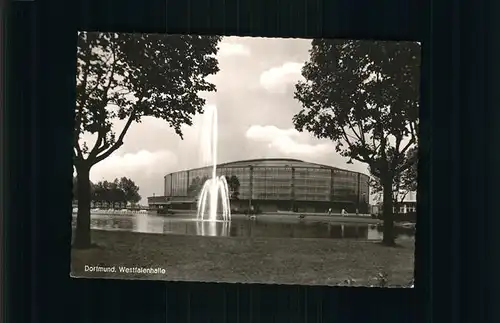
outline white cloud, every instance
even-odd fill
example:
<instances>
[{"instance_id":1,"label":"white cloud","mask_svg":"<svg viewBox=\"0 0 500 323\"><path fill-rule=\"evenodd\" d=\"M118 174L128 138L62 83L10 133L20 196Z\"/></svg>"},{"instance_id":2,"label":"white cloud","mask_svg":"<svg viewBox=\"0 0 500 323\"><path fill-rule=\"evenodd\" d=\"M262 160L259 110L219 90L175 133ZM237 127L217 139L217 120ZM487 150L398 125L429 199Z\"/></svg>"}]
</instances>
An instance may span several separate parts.
<instances>
[{"instance_id":1,"label":"white cloud","mask_svg":"<svg viewBox=\"0 0 500 323\"><path fill-rule=\"evenodd\" d=\"M303 134L292 128L288 129L281 129L274 126L269 126L252 125L246 132L246 137L253 140L267 143L269 148L276 149L282 153L288 155L298 154L299 155L311 155L313 156L324 155L333 151L331 145L326 143L311 144L301 143L300 140Z\"/></svg>"},{"instance_id":2,"label":"white cloud","mask_svg":"<svg viewBox=\"0 0 500 323\"><path fill-rule=\"evenodd\" d=\"M90 173L90 178L92 182L96 183L103 180L111 181L116 178L127 177L133 180L139 187L139 193L142 197L140 204L147 204L147 197L154 194L163 195L163 176L168 173L174 171L178 164L178 158L172 151L165 150L150 152L152 151L142 150L135 153L128 153L120 155L118 150L108 158L93 166Z\"/></svg>"},{"instance_id":3,"label":"white cloud","mask_svg":"<svg viewBox=\"0 0 500 323\"><path fill-rule=\"evenodd\" d=\"M150 175L156 173L161 173L177 164L177 156L172 152L165 150L153 152L142 150L136 153L127 153L123 155L112 154L112 155L94 166L91 170L90 176L92 181L98 181L103 179L107 180L111 180L118 177L126 176L135 179L133 174Z\"/></svg>"},{"instance_id":4,"label":"white cloud","mask_svg":"<svg viewBox=\"0 0 500 323\"><path fill-rule=\"evenodd\" d=\"M222 42L219 44L219 48L218 55L223 56L236 56L234 55L243 56L250 56L250 52L249 48L241 44L237 43Z\"/></svg>"},{"instance_id":5,"label":"white cloud","mask_svg":"<svg viewBox=\"0 0 500 323\"><path fill-rule=\"evenodd\" d=\"M288 86L294 84L302 78L301 71L303 63L291 62L287 62L280 66L271 68L263 72L260 76L260 83L263 88L272 93L285 93Z\"/></svg>"},{"instance_id":6,"label":"white cloud","mask_svg":"<svg viewBox=\"0 0 500 323\"><path fill-rule=\"evenodd\" d=\"M281 129L275 126L271 125L262 126L258 125L253 125L246 131L246 136L249 138L262 141L266 141L271 140L275 138L284 136L289 137L297 136L299 133L298 131L292 128L288 129Z\"/></svg>"}]
</instances>

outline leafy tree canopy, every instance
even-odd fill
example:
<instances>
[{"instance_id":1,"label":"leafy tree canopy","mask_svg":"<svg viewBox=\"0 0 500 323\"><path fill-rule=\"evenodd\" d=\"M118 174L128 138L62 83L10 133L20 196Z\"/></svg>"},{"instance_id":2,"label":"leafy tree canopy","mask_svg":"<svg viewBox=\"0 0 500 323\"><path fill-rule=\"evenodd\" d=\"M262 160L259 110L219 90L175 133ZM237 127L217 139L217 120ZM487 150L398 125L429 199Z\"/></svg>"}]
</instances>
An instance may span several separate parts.
<instances>
[{"instance_id":1,"label":"leafy tree canopy","mask_svg":"<svg viewBox=\"0 0 500 323\"><path fill-rule=\"evenodd\" d=\"M187 195L191 197L196 197L200 193L202 188L205 183L209 178L208 176L199 177L197 176L192 179L190 184L187 189Z\"/></svg>"},{"instance_id":2,"label":"leafy tree canopy","mask_svg":"<svg viewBox=\"0 0 500 323\"><path fill-rule=\"evenodd\" d=\"M75 133L74 152L75 166L87 160L90 166L104 159L123 144L124 137L132 122L140 122L141 118L147 116L163 119L182 137L181 125L192 125L192 116L197 113L201 113L205 102L198 94L202 91L215 91L215 85L207 81L206 77L219 71L215 56L220 37L213 36L144 34L102 33L91 33L81 32L78 34L76 103L75 110ZM96 135L95 145L90 149L87 142L78 142L84 132ZM112 126L112 120L125 120L124 127L116 133Z\"/></svg>"},{"instance_id":3,"label":"leafy tree canopy","mask_svg":"<svg viewBox=\"0 0 500 323\"><path fill-rule=\"evenodd\" d=\"M91 246L90 225L90 203L89 174L92 166L108 157L122 145L126 134L133 122L141 122L143 117L152 117L164 120L182 138L181 126L192 125L192 117L197 113L202 113L205 100L199 95L203 92L215 91L215 85L207 81L206 77L219 72L218 63L215 57L221 37L215 36L144 34L104 33L93 33L79 32L77 38L77 69L75 113L74 152L73 158L79 184L77 223L75 233L74 246L78 248L87 248ZM96 140L91 146L82 138L83 134L90 135ZM122 120L121 129L113 129L116 120Z\"/></svg>"},{"instance_id":4,"label":"leafy tree canopy","mask_svg":"<svg viewBox=\"0 0 500 323\"><path fill-rule=\"evenodd\" d=\"M139 194L139 188L135 183L135 182L128 178L124 177L121 177L119 181L118 188L122 191L124 192L124 197L126 201L132 203L136 203L140 201L141 200L141 196Z\"/></svg>"},{"instance_id":5,"label":"leafy tree canopy","mask_svg":"<svg viewBox=\"0 0 500 323\"><path fill-rule=\"evenodd\" d=\"M239 194L240 182L237 176L233 175L229 177L226 176L226 178L230 192L231 196L229 197L232 199L237 199L239 198Z\"/></svg>"},{"instance_id":6,"label":"leafy tree canopy","mask_svg":"<svg viewBox=\"0 0 500 323\"><path fill-rule=\"evenodd\" d=\"M407 158L409 150L418 146L420 61L420 47L419 43L351 40L334 40L314 39L310 52L310 60L303 66L302 75L305 80L296 84L295 98L301 102L302 110L294 116L293 121L297 131L309 131L318 138L331 139L335 144L335 150L350 161L355 160L367 164L371 173L379 180L383 190L383 209L384 231L383 242L387 245L394 245L394 220L392 212L394 182L399 179L401 174L416 163L416 158Z\"/></svg>"},{"instance_id":7,"label":"leafy tree canopy","mask_svg":"<svg viewBox=\"0 0 500 323\"><path fill-rule=\"evenodd\" d=\"M377 177L382 177L381 171L397 173L411 167L412 162L405 159L408 150L417 145L418 141L417 135L419 115L420 49L418 43L348 40L320 40L313 40L310 52L310 59L303 67L302 74L305 79L296 85L295 98L302 102L303 108L293 119L296 129L300 131L309 131L319 138L327 138L335 141L337 152L348 158L368 164L372 173Z\"/></svg>"},{"instance_id":8,"label":"leafy tree canopy","mask_svg":"<svg viewBox=\"0 0 500 323\"><path fill-rule=\"evenodd\" d=\"M141 197L139 194L139 187L132 180L125 177L120 178L122 179L116 179L112 182L106 181L101 181L96 184L95 183L94 192L92 195L92 200L99 202L106 202L113 203L117 202L128 203L136 203L140 201Z\"/></svg>"}]
</instances>

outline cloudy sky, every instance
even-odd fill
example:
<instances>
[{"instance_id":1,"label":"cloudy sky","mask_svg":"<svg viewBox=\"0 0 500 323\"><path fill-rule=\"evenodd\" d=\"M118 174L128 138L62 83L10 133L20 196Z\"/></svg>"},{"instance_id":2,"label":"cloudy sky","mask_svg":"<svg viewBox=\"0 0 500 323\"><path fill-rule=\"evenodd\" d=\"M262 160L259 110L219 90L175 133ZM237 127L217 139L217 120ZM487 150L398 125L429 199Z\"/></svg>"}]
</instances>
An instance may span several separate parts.
<instances>
[{"instance_id":1,"label":"cloudy sky","mask_svg":"<svg viewBox=\"0 0 500 323\"><path fill-rule=\"evenodd\" d=\"M217 87L217 92L204 95L207 100L207 105L216 105L218 112L219 136L218 161L225 162L255 158L289 157L367 173L367 166L359 163L347 164L347 160L336 153L331 142L318 140L307 133L299 133L293 128L292 118L301 108L300 103L293 98L294 85L300 78L300 69L308 57L311 40L241 37L226 37L220 44L218 58L220 71L210 79ZM161 119L145 118L140 124L132 124L125 138L123 146L108 158L94 166L91 171L91 180L95 182L102 180L111 180L117 177L126 176L134 180L138 185L143 198L142 203L147 203L147 196L163 194L163 176L168 173L184 169L203 166L199 140L203 116L196 116L192 127L184 127L184 140L180 139ZM123 123L118 121L114 124L118 133L122 127Z\"/></svg>"}]
</instances>

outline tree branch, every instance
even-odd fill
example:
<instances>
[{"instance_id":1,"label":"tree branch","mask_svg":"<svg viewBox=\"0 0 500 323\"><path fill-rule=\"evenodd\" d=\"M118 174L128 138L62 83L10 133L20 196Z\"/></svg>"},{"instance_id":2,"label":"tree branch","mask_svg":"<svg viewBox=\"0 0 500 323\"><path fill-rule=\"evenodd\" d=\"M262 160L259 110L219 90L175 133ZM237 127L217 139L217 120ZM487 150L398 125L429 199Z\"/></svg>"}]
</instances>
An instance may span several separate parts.
<instances>
[{"instance_id":1,"label":"tree branch","mask_svg":"<svg viewBox=\"0 0 500 323\"><path fill-rule=\"evenodd\" d=\"M390 161L391 169L395 170L396 166L398 166L401 162L401 157L405 154L400 152L400 148L402 140L402 136L401 134L397 134L399 135L395 136L396 140L394 152L392 157Z\"/></svg>"},{"instance_id":2,"label":"tree branch","mask_svg":"<svg viewBox=\"0 0 500 323\"><path fill-rule=\"evenodd\" d=\"M410 127L411 138L416 142L418 142L417 137L417 121L413 121L409 123Z\"/></svg>"},{"instance_id":3,"label":"tree branch","mask_svg":"<svg viewBox=\"0 0 500 323\"><path fill-rule=\"evenodd\" d=\"M76 157L83 159L83 154L78 142L78 140L76 140L76 142L74 144L74 152Z\"/></svg>"},{"instance_id":4,"label":"tree branch","mask_svg":"<svg viewBox=\"0 0 500 323\"><path fill-rule=\"evenodd\" d=\"M399 203L403 203L404 201L404 200L408 194L409 192L407 189L402 196Z\"/></svg>"},{"instance_id":5,"label":"tree branch","mask_svg":"<svg viewBox=\"0 0 500 323\"><path fill-rule=\"evenodd\" d=\"M358 120L358 128L360 132L361 136L361 141L364 147L365 145L366 147L366 134L365 127L363 121L364 120Z\"/></svg>"},{"instance_id":6,"label":"tree branch","mask_svg":"<svg viewBox=\"0 0 500 323\"><path fill-rule=\"evenodd\" d=\"M100 70L99 68L98 73L96 80L96 83L94 87L92 87L88 93L89 96L94 92L96 91L100 84L100 82L102 78L106 73L105 74L101 68ZM112 55L111 55L104 61L103 65L107 65L111 58L115 59L115 54L114 47L112 47ZM113 61L112 69L114 69L114 63Z\"/></svg>"},{"instance_id":7,"label":"tree branch","mask_svg":"<svg viewBox=\"0 0 500 323\"><path fill-rule=\"evenodd\" d=\"M78 142L81 132L81 128L83 112L83 107L85 106L88 96L86 89L89 75L90 71L90 55L91 51L89 45L85 54L85 66L82 84L83 91L79 104L77 101L77 112L75 116L75 134L74 132L75 140L75 147L81 156L81 150Z\"/></svg>"},{"instance_id":8,"label":"tree branch","mask_svg":"<svg viewBox=\"0 0 500 323\"><path fill-rule=\"evenodd\" d=\"M411 167L414 162L413 160L409 161L408 161L401 165L399 165L398 170L400 173L406 170L410 167ZM411 139L403 149L400 154L401 156L405 156L409 149L414 143L413 139ZM411 159L413 159L412 157Z\"/></svg>"},{"instance_id":9,"label":"tree branch","mask_svg":"<svg viewBox=\"0 0 500 323\"><path fill-rule=\"evenodd\" d=\"M401 151L401 154L405 155L410 147L414 144L415 144L415 141L413 137Z\"/></svg>"},{"instance_id":10,"label":"tree branch","mask_svg":"<svg viewBox=\"0 0 500 323\"><path fill-rule=\"evenodd\" d=\"M81 157L79 156L77 150L76 152L76 147L73 151L73 161L75 165L81 160Z\"/></svg>"},{"instance_id":11,"label":"tree branch","mask_svg":"<svg viewBox=\"0 0 500 323\"><path fill-rule=\"evenodd\" d=\"M366 143L365 136L363 131L363 127L358 121L358 125L359 135L354 129L354 125L348 120L349 128L354 134L357 140L361 143L362 151L357 154L360 156L352 157L352 159L357 160L361 162L369 164L372 163L372 158L367 153L370 149L369 150ZM349 136L346 131L344 127L342 127L342 134L350 150L353 151L354 146L349 140Z\"/></svg>"},{"instance_id":12,"label":"tree branch","mask_svg":"<svg viewBox=\"0 0 500 323\"><path fill-rule=\"evenodd\" d=\"M94 165L98 163L108 157L115 151L123 145L123 140L126 133L130 127L131 124L135 118L136 114L136 109L134 108L131 113L128 120L121 133L117 141L106 151L101 155L97 155L93 161L91 161L92 165Z\"/></svg>"},{"instance_id":13,"label":"tree branch","mask_svg":"<svg viewBox=\"0 0 500 323\"><path fill-rule=\"evenodd\" d=\"M103 129L105 125L101 125L100 129L98 132L98 137L94 146L91 152L90 151L89 159L93 159L100 153L104 151L110 147L104 141L107 133L105 129ZM102 102L103 108L104 110L108 102L108 95L110 87L113 82L116 64L115 47L111 46L112 52L113 62L112 62L110 75L108 83L104 89L102 96Z\"/></svg>"},{"instance_id":14,"label":"tree branch","mask_svg":"<svg viewBox=\"0 0 500 323\"><path fill-rule=\"evenodd\" d=\"M360 134L359 134L354 130L355 126L354 126L349 118L347 118L347 122L348 122L350 128L354 134L356 138L359 142L360 141L363 145L364 141L365 140L361 139L361 135L363 134L362 129L361 131L359 121L357 125L358 127L359 132L360 130Z\"/></svg>"},{"instance_id":15,"label":"tree branch","mask_svg":"<svg viewBox=\"0 0 500 323\"><path fill-rule=\"evenodd\" d=\"M352 152L354 148L354 145L349 141L349 137L345 130L346 129L342 129L342 136L343 136L345 141L349 147L349 148ZM366 160L365 161L364 156L350 156L350 158L357 160L361 162L369 163L370 162Z\"/></svg>"}]
</instances>

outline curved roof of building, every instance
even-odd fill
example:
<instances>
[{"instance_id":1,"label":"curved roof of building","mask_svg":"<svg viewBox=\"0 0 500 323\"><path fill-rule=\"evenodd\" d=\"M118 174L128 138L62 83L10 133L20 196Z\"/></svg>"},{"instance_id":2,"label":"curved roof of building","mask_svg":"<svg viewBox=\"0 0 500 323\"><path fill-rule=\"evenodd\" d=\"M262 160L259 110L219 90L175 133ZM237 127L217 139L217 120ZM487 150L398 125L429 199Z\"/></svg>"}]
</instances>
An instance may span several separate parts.
<instances>
[{"instance_id":1,"label":"curved roof of building","mask_svg":"<svg viewBox=\"0 0 500 323\"><path fill-rule=\"evenodd\" d=\"M315 168L332 169L343 170L348 172L357 173L352 171L330 166L326 165L308 162L303 161L298 159L286 158L263 158L259 159L251 159L231 162L223 163L218 164L217 167L233 168L238 167L251 167L249 166L258 167L302 167ZM207 167L202 167L198 168L188 169L189 171L194 170L202 169Z\"/></svg>"},{"instance_id":2,"label":"curved roof of building","mask_svg":"<svg viewBox=\"0 0 500 323\"><path fill-rule=\"evenodd\" d=\"M245 167L253 166L257 167L261 166L274 167L278 166L287 167L301 167L322 168L326 168L331 169L332 167L325 165L318 164L306 162L298 159L284 158L266 158L262 159L254 159L246 160L231 162L220 164L217 166L228 167Z\"/></svg>"}]
</instances>

